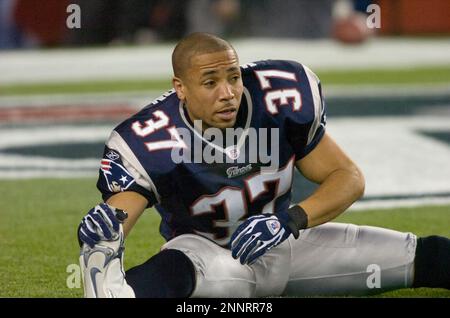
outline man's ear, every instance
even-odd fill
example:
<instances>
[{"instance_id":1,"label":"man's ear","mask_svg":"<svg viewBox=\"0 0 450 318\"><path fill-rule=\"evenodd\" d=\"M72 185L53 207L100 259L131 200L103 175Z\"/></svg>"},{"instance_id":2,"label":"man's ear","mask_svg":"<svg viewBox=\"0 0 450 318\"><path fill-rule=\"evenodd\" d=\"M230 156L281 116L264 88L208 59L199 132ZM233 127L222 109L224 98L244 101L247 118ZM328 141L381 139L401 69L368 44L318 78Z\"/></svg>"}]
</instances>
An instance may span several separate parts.
<instances>
[{"instance_id":1,"label":"man's ear","mask_svg":"<svg viewBox=\"0 0 450 318\"><path fill-rule=\"evenodd\" d=\"M183 101L185 100L185 87L181 79L177 77L173 77L172 82L174 88L179 99Z\"/></svg>"}]
</instances>

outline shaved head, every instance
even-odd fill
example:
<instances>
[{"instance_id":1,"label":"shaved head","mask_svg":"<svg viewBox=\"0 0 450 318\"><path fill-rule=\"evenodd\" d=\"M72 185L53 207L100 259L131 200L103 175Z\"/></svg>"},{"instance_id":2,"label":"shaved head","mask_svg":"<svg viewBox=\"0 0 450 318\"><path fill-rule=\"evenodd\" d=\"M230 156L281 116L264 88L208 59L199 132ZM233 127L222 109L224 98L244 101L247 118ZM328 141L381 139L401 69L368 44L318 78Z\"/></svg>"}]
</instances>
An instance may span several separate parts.
<instances>
[{"instance_id":1,"label":"shaved head","mask_svg":"<svg viewBox=\"0 0 450 318\"><path fill-rule=\"evenodd\" d=\"M174 75L172 79L172 83L178 97L192 123L200 119L203 130L212 127L222 129L231 128L235 123L240 106L244 88L238 57L234 49L227 41L208 33L193 33L180 41L175 48L172 57Z\"/></svg>"},{"instance_id":2,"label":"shaved head","mask_svg":"<svg viewBox=\"0 0 450 318\"><path fill-rule=\"evenodd\" d=\"M198 55L223 51L231 50L235 52L234 48L226 41L214 35L206 33L202 33L193 33L182 39L176 46L172 55L172 63L174 75L175 76L180 78L184 76L185 71L191 66L191 58L196 55Z\"/></svg>"}]
</instances>

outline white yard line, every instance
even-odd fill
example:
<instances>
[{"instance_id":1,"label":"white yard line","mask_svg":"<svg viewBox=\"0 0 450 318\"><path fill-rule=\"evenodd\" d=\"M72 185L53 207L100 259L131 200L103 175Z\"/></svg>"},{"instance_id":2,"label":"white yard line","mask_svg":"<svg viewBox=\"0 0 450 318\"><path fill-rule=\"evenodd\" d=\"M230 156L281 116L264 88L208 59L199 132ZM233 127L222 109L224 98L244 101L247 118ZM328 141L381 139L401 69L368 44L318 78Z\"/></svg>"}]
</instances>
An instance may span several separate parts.
<instances>
[{"instance_id":1,"label":"white yard line","mask_svg":"<svg viewBox=\"0 0 450 318\"><path fill-rule=\"evenodd\" d=\"M399 207L415 207L422 206L445 205L450 205L450 195L449 197L441 198L426 197L422 198L407 198L399 200L385 200L363 201L358 201L347 210L353 212L367 211L373 209L389 209ZM448 212L450 213L450 208Z\"/></svg>"},{"instance_id":2,"label":"white yard line","mask_svg":"<svg viewBox=\"0 0 450 318\"><path fill-rule=\"evenodd\" d=\"M0 84L14 84L56 82L77 82L87 80L120 80L144 78L149 79L168 78L172 74L171 55L174 44L142 47L122 48L68 49L32 51L12 51L0 52ZM297 61L309 66L314 70L385 68L407 68L425 66L450 65L450 43L449 39L423 40L393 38L389 39L377 38L359 46L346 46L330 40L318 40L314 41L302 40L246 39L231 41L239 54L241 64L264 59L288 59Z\"/></svg>"},{"instance_id":3,"label":"white yard line","mask_svg":"<svg viewBox=\"0 0 450 318\"><path fill-rule=\"evenodd\" d=\"M432 96L442 94L450 94L450 84L446 83L442 84L435 84L431 83L421 84L400 84L382 85L374 84L352 85L327 85L326 83L322 83L322 88L325 98L330 97L408 97L415 96L419 97L424 96Z\"/></svg>"},{"instance_id":4,"label":"white yard line","mask_svg":"<svg viewBox=\"0 0 450 318\"><path fill-rule=\"evenodd\" d=\"M50 126L43 128L14 128L0 129L0 150L6 148L28 146L43 144L51 144L66 143L106 141L113 127L109 126L94 126L90 127L70 126Z\"/></svg>"},{"instance_id":5,"label":"white yard line","mask_svg":"<svg viewBox=\"0 0 450 318\"><path fill-rule=\"evenodd\" d=\"M373 196L390 194L394 195L427 193L450 192L450 147L444 143L422 135L417 132L421 131L444 132L450 128L450 117L420 116L411 116L407 117L397 117L343 118L335 118L329 124L327 130L350 156L361 167L366 179L366 195Z\"/></svg>"},{"instance_id":6,"label":"white yard line","mask_svg":"<svg viewBox=\"0 0 450 318\"><path fill-rule=\"evenodd\" d=\"M97 169L90 169L74 171L75 170L63 170L65 169L51 171L47 171L31 169L24 169L20 171L0 171L1 179L8 180L26 179L43 178L59 178L63 179L72 178L95 178L97 175Z\"/></svg>"}]
</instances>

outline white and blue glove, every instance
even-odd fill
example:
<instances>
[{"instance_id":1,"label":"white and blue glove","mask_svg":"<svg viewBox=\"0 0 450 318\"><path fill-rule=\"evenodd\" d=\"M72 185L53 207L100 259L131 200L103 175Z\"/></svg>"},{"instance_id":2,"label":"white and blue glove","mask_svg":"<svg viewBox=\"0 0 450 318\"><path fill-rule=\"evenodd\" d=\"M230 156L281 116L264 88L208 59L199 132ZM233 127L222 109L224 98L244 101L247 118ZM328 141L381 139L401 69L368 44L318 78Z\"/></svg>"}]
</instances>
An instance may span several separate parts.
<instances>
[{"instance_id":1,"label":"white and blue glove","mask_svg":"<svg viewBox=\"0 0 450 318\"><path fill-rule=\"evenodd\" d=\"M240 258L241 264L247 264L251 265L256 259L266 253L267 251L283 242L292 234L298 239L299 234L299 230L303 229L307 227L307 216L303 209L298 206L296 206L288 210L275 214L263 214L250 217L241 224L233 234L230 240L231 252L234 259Z\"/></svg>"},{"instance_id":2,"label":"white and blue glove","mask_svg":"<svg viewBox=\"0 0 450 318\"><path fill-rule=\"evenodd\" d=\"M127 214L122 210L113 208L105 203L101 203L90 210L86 216L82 220L78 229L78 236L80 247L84 242L92 248L100 241L105 241L114 240L118 237L120 229L120 224L127 218Z\"/></svg>"}]
</instances>

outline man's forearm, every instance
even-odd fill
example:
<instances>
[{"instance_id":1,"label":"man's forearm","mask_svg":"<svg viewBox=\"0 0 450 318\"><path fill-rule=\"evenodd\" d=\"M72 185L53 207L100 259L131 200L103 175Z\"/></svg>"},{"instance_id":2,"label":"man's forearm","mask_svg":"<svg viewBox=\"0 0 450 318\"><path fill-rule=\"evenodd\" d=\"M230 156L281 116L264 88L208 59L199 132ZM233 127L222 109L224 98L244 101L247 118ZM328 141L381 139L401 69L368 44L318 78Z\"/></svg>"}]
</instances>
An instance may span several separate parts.
<instances>
[{"instance_id":1,"label":"man's forearm","mask_svg":"<svg viewBox=\"0 0 450 318\"><path fill-rule=\"evenodd\" d=\"M325 223L335 218L344 211L359 198L364 194L364 177L358 168L356 167L350 169L339 169L331 173L311 196L298 204L306 211L308 218L308 227L311 227Z\"/></svg>"},{"instance_id":2,"label":"man's forearm","mask_svg":"<svg viewBox=\"0 0 450 318\"><path fill-rule=\"evenodd\" d=\"M128 218L124 221L123 226L125 238L129 234L131 230L145 209L148 203L146 199L141 195L135 192L121 192L112 196L108 199L107 203L116 208L124 209L128 214Z\"/></svg>"}]
</instances>

